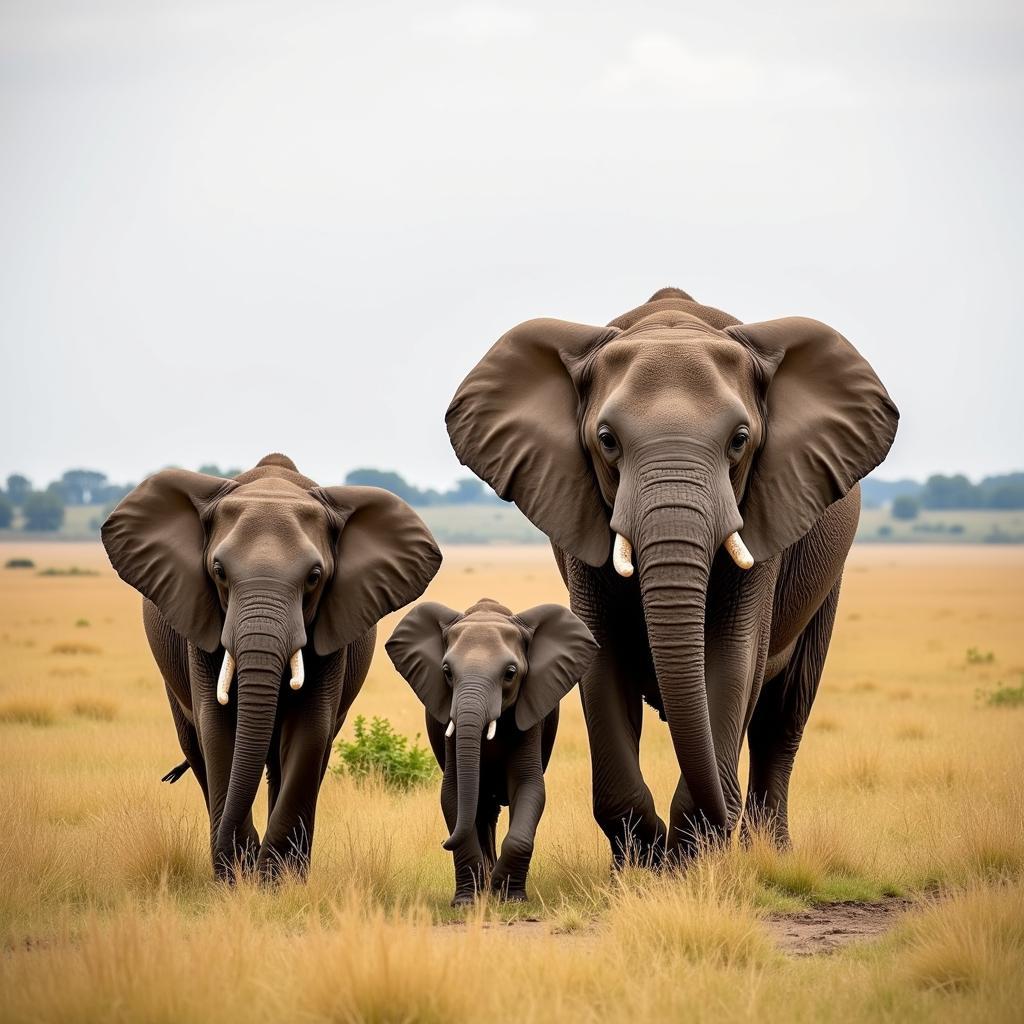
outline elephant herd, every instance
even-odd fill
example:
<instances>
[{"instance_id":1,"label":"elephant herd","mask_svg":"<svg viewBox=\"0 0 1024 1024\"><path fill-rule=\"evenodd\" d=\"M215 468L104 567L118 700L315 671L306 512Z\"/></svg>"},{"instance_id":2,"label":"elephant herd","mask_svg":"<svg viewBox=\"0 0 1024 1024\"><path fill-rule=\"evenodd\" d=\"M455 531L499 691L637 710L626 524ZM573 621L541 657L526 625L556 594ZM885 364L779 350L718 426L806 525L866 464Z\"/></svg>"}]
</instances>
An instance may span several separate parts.
<instances>
[{"instance_id":1,"label":"elephant herd","mask_svg":"<svg viewBox=\"0 0 1024 1024\"><path fill-rule=\"evenodd\" d=\"M899 414L868 362L838 333L818 321L795 317L747 325L670 287L602 328L549 319L527 321L501 337L458 386L445 419L458 458L549 537L573 610L546 604L517 613L485 598L461 612L430 601L412 608L385 645L389 656L426 708L427 735L442 770L441 800L455 865L455 904L470 902L486 887L508 900L523 899L562 696L579 681L591 755L594 812L616 862L679 863L738 828L764 827L781 846L789 843L788 794L791 771L829 648L844 562L860 516L859 480L886 458ZM151 476L124 498L103 525L102 540L117 574L142 594L145 632L164 681L184 761L167 779L192 769L207 803L214 871L223 879L252 868L262 877L308 869L318 793L335 738L369 671L379 619L420 597L442 563L429 529L403 500L376 487L320 487L278 453L231 480L171 468ZM645 782L638 757L645 701L666 721L681 772L665 822ZM251 811L264 770L268 781L268 821L261 840ZM498 854L494 831L501 805L510 806L510 827ZM744 798L737 767L744 737L750 750Z\"/></svg>"}]
</instances>

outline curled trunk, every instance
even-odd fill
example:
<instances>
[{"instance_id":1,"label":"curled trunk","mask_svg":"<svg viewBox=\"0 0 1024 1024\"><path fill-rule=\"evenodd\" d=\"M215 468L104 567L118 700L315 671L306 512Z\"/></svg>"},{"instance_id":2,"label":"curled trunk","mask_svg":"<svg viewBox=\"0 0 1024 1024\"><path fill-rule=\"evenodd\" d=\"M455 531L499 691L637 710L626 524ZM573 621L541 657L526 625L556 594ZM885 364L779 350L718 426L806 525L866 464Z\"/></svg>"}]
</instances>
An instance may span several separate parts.
<instances>
[{"instance_id":1,"label":"curled trunk","mask_svg":"<svg viewBox=\"0 0 1024 1024\"><path fill-rule=\"evenodd\" d=\"M705 609L711 562L718 545L715 520L709 515L701 488L674 481L663 481L645 488L645 501L638 523L637 546L641 593L654 665L675 752L695 807L694 831L700 830L702 825L720 829L726 826L728 817L713 743L705 679Z\"/></svg>"},{"instance_id":2,"label":"curled trunk","mask_svg":"<svg viewBox=\"0 0 1024 1024\"><path fill-rule=\"evenodd\" d=\"M234 654L237 667L237 720L234 749L224 809L217 837L218 870L228 871L236 857L254 858L257 851L244 848L250 833L246 827L264 770L273 733L280 690L288 656L280 615L273 614L266 601L254 600L238 617L234 643Z\"/></svg>"},{"instance_id":3,"label":"curled trunk","mask_svg":"<svg viewBox=\"0 0 1024 1024\"><path fill-rule=\"evenodd\" d=\"M454 712L455 730L455 749L457 780L457 818L455 828L443 845L446 850L454 850L467 839L475 827L479 796L481 740L486 718L486 699L483 692L468 691L464 687L459 695L458 706Z\"/></svg>"}]
</instances>

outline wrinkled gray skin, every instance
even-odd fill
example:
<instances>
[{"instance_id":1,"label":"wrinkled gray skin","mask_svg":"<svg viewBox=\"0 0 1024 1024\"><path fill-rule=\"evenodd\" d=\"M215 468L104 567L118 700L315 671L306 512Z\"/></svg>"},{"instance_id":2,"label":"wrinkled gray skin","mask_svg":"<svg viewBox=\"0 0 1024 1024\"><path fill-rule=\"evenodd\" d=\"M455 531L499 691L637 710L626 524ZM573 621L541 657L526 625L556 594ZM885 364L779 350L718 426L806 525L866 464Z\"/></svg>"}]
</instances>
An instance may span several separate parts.
<instances>
[{"instance_id":1,"label":"wrinkled gray skin","mask_svg":"<svg viewBox=\"0 0 1024 1024\"><path fill-rule=\"evenodd\" d=\"M256 868L262 877L274 877L284 865L304 875L309 865L317 797L336 735L368 672L378 618L419 596L440 565L440 555L427 528L404 502L384 490L356 487L320 488L283 455L271 455L232 481L174 469L149 477L120 503L103 526L102 540L117 573L145 596L143 615L147 637L163 678L185 762L164 778L173 782L191 766L202 789L210 817L211 852L216 875L230 880L238 869ZM269 785L267 830L261 842L253 824L252 806L265 767ZM237 662L226 705L219 704L215 688L227 650ZM289 659L302 650L306 679L299 690L291 689Z\"/></svg>"},{"instance_id":2,"label":"wrinkled gray skin","mask_svg":"<svg viewBox=\"0 0 1024 1024\"><path fill-rule=\"evenodd\" d=\"M389 656L425 705L427 734L443 774L441 805L450 834L443 847L453 852L456 880L453 906L471 902L487 884L502 899L517 901L526 899L526 882L537 826L545 804L544 773L557 731L559 700L578 680L592 659L597 647L587 627L565 607L543 604L515 615L496 601L483 599L462 613L435 602L422 603L405 616L386 645ZM510 806L510 825L498 857L495 844L496 821L501 805ZM493 739L484 738L492 722L496 723Z\"/></svg>"},{"instance_id":3,"label":"wrinkled gray skin","mask_svg":"<svg viewBox=\"0 0 1024 1024\"><path fill-rule=\"evenodd\" d=\"M820 678L831 635L842 570L859 519L859 480L885 457L894 438L898 413L868 364L845 339L822 323L798 318L746 325L673 289L666 289L604 328L549 320L528 321L500 339L461 384L446 419L459 458L548 534L574 610L590 628L602 649L580 684L592 755L594 812L618 863L628 857L648 863L690 857L703 841L727 837L744 812L737 766L745 734L751 755L745 821L763 821L781 845L789 842L788 789L794 759ZM665 828L640 770L639 747L644 699L666 719L681 772ZM616 532L633 543L635 575L624 579L608 558ZM756 564L745 573L721 548L735 530L742 535Z\"/></svg>"}]
</instances>

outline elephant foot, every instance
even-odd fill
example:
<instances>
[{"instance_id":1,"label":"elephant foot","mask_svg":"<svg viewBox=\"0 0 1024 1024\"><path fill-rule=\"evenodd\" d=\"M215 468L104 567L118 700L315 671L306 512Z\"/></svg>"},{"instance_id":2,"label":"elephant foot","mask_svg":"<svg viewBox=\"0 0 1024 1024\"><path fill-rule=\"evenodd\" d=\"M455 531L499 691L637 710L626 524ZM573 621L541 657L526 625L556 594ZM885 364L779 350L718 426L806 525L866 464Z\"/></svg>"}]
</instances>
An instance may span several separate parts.
<instances>
[{"instance_id":1,"label":"elephant foot","mask_svg":"<svg viewBox=\"0 0 1024 1024\"><path fill-rule=\"evenodd\" d=\"M461 908L471 906L476 902L477 896L477 892L458 892L457 890L449 905L453 908Z\"/></svg>"}]
</instances>

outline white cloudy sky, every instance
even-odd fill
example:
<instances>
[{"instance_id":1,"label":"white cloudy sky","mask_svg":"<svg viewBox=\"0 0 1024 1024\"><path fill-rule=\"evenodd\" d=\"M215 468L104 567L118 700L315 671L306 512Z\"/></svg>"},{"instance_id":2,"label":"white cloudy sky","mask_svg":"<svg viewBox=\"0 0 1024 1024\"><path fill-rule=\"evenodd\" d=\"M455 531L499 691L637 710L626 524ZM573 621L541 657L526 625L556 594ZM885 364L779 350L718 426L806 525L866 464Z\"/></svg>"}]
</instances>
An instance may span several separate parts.
<instances>
[{"instance_id":1,"label":"white cloudy sky","mask_svg":"<svg viewBox=\"0 0 1024 1024\"><path fill-rule=\"evenodd\" d=\"M883 477L962 469L973 475L1022 467L1022 140L1024 18L1019 4L994 0L852 0L846 3L414 3L2 0L0 29L0 475L20 469L41 483L78 464L131 480L165 464L250 464L269 450L282 450L326 484L360 464L399 469L418 484L445 485L461 474L441 422L450 393L481 352L510 325L539 314L602 323L671 283L748 321L799 313L831 322L870 358L902 410L900 434Z\"/></svg>"}]
</instances>

